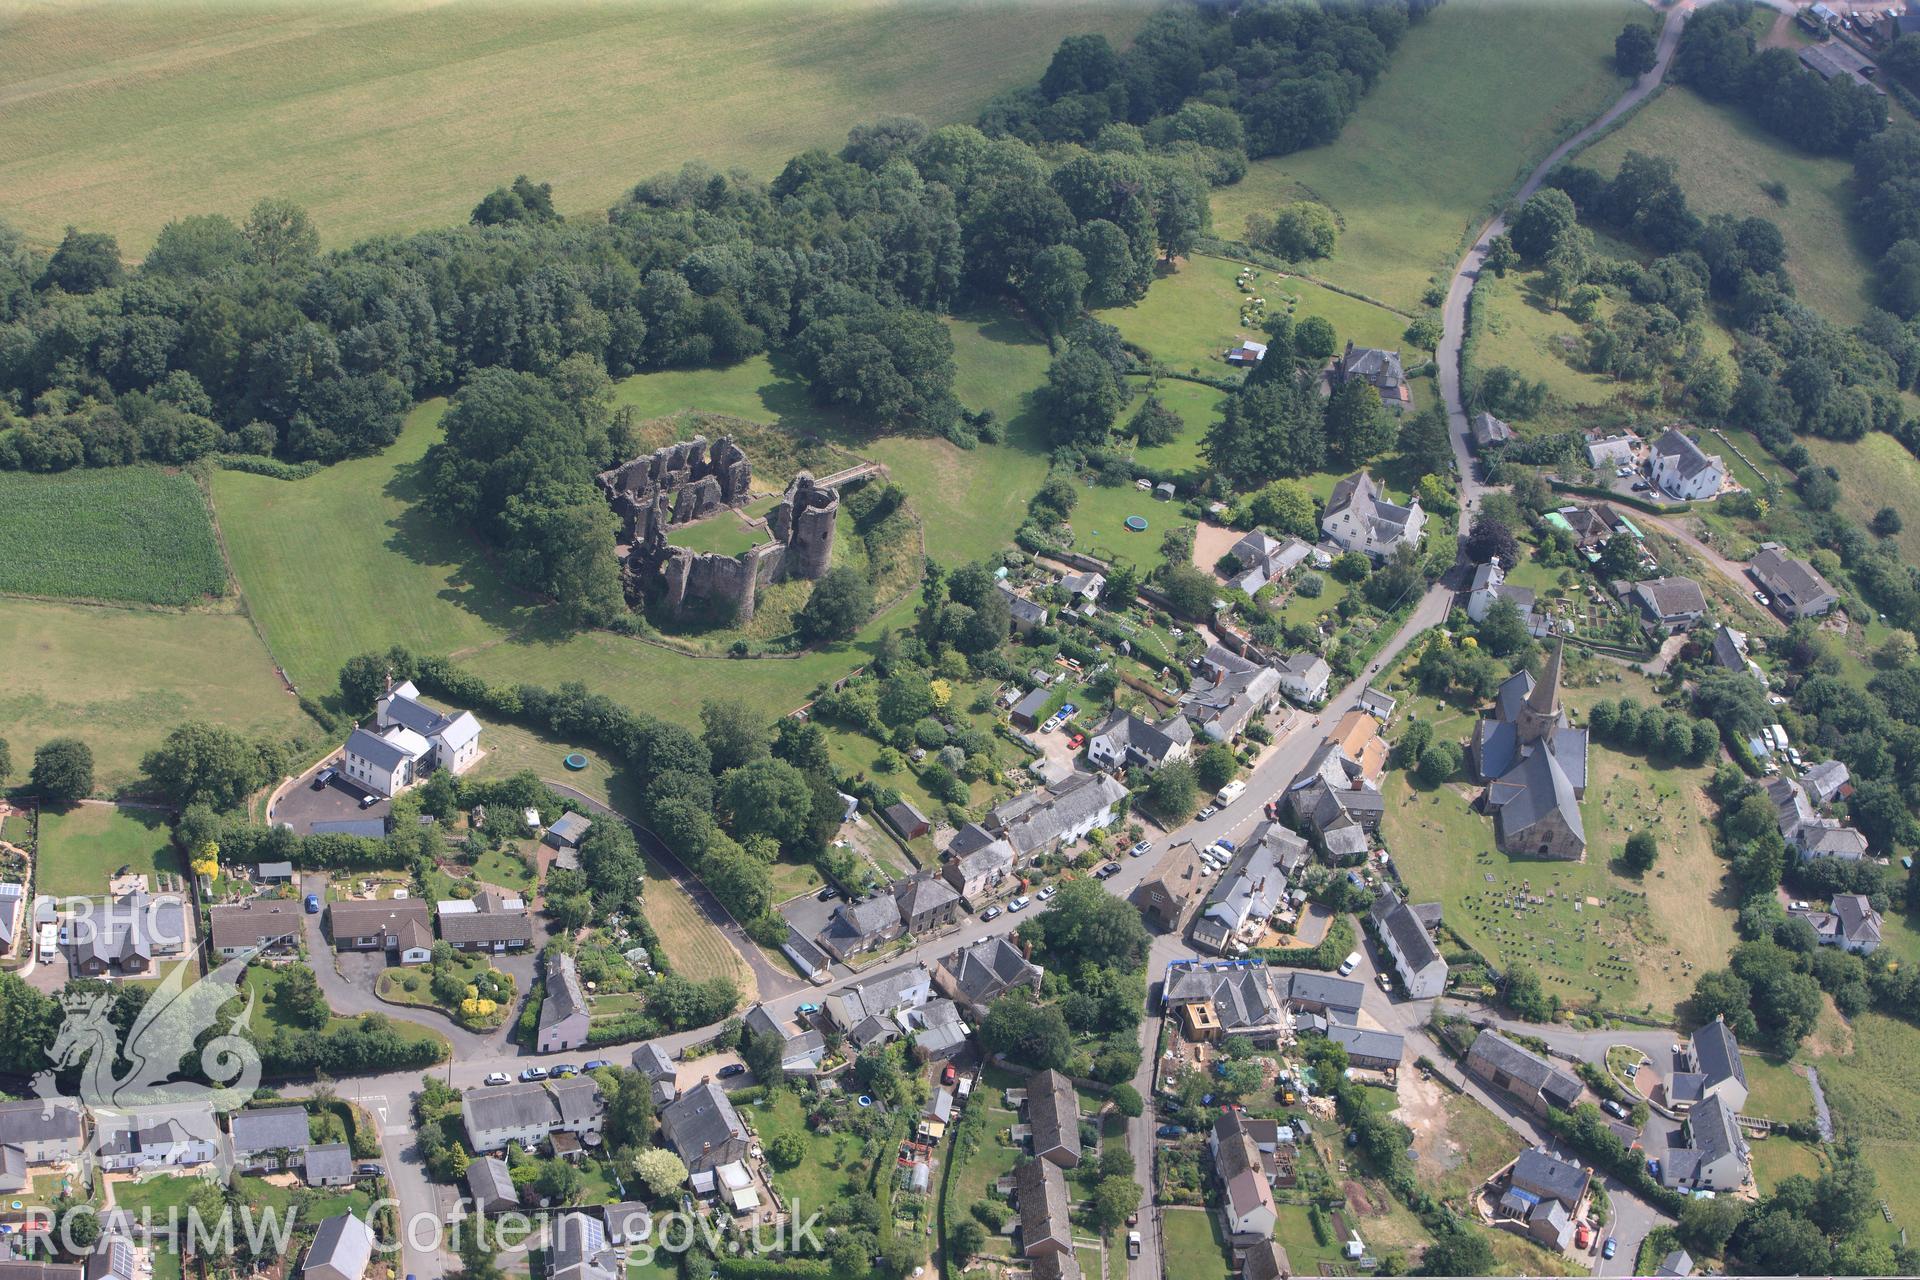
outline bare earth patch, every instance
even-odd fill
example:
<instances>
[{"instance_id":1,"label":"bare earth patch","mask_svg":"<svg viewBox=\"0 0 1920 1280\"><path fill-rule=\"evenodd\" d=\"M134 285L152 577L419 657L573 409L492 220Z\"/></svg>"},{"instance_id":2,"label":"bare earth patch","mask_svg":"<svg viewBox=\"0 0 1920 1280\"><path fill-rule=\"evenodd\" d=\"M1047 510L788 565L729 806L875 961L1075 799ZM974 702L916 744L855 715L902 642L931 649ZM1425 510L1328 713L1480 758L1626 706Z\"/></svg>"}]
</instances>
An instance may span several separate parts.
<instances>
[{"instance_id":1,"label":"bare earth patch","mask_svg":"<svg viewBox=\"0 0 1920 1280\"><path fill-rule=\"evenodd\" d=\"M1202 521L1196 527L1193 552L1193 564L1206 573L1212 573L1216 562L1230 551L1243 535L1239 531Z\"/></svg>"},{"instance_id":2,"label":"bare earth patch","mask_svg":"<svg viewBox=\"0 0 1920 1280\"><path fill-rule=\"evenodd\" d=\"M1399 1103L1393 1115L1413 1131L1418 1166L1452 1170L1464 1158L1460 1146L1448 1136L1447 1092L1435 1081L1421 1078L1417 1072L1401 1072L1398 1084Z\"/></svg>"}]
</instances>

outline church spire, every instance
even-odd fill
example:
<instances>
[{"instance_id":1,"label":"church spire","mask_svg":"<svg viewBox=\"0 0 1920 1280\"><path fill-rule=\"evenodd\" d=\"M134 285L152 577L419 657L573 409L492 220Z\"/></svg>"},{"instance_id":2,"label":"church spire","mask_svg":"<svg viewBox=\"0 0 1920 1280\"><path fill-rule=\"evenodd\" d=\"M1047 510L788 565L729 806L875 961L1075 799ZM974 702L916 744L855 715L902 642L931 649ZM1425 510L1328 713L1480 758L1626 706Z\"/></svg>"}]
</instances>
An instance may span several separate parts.
<instances>
[{"instance_id":1,"label":"church spire","mask_svg":"<svg viewBox=\"0 0 1920 1280\"><path fill-rule=\"evenodd\" d=\"M1533 741L1550 735L1561 723L1560 689L1564 640L1558 640L1540 677L1532 689L1520 718L1519 730L1522 741Z\"/></svg>"}]
</instances>

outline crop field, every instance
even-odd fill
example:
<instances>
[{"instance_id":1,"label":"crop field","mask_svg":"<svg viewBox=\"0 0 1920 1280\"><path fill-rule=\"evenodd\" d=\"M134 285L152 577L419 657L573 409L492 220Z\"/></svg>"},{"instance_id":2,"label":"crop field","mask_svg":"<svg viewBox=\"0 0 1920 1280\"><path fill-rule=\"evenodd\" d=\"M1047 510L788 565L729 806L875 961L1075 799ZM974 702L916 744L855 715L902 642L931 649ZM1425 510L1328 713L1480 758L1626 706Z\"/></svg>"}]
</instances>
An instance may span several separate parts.
<instances>
[{"instance_id":1,"label":"crop field","mask_svg":"<svg viewBox=\"0 0 1920 1280\"><path fill-rule=\"evenodd\" d=\"M226 594L227 576L203 497L190 476L153 467L123 467L41 475L0 472L0 593L178 605Z\"/></svg>"},{"instance_id":2,"label":"crop field","mask_svg":"<svg viewBox=\"0 0 1920 1280\"><path fill-rule=\"evenodd\" d=\"M232 613L127 610L9 599L0 609L0 735L11 743L19 774L37 746L55 736L79 736L94 752L96 787L106 792L135 780L141 757L177 725L192 718L221 724L251 735L289 736L314 727L274 675L272 663L246 618Z\"/></svg>"},{"instance_id":3,"label":"crop field","mask_svg":"<svg viewBox=\"0 0 1920 1280\"><path fill-rule=\"evenodd\" d=\"M130 808L88 802L66 812L43 811L40 821L36 891L60 897L105 897L113 874L124 865L136 873L181 873L185 870L170 838L166 810Z\"/></svg>"},{"instance_id":4,"label":"crop field","mask_svg":"<svg viewBox=\"0 0 1920 1280\"><path fill-rule=\"evenodd\" d=\"M1095 313L1098 318L1117 327L1124 338L1144 348L1173 370L1229 377L1235 370L1224 362L1224 352L1243 338L1264 339L1260 326L1240 324L1243 299L1264 297L1268 314L1290 313L1296 321L1312 316L1324 317L1334 326L1339 343L1351 339L1360 345L1403 349L1406 317L1303 280L1264 270L1256 272L1251 294L1243 294L1235 284L1243 264L1218 257L1198 256L1182 260L1175 272L1164 269L1141 302ZM1424 356L1407 351L1406 363L1419 364Z\"/></svg>"},{"instance_id":5,"label":"crop field","mask_svg":"<svg viewBox=\"0 0 1920 1280\"><path fill-rule=\"evenodd\" d=\"M1716 213L1760 214L1780 228L1788 248L1787 269L1799 297L1837 323L1848 326L1862 319L1871 302L1864 291L1873 271L1872 263L1856 242L1851 227L1851 165L1845 158L1808 155L1777 139L1734 110L1710 103L1685 88L1671 87L1583 156L1580 161L1611 177L1629 150L1670 157L1680 162L1679 179L1692 210L1702 219ZM1785 182L1788 198L1784 206L1762 192L1762 182Z\"/></svg>"},{"instance_id":6,"label":"crop field","mask_svg":"<svg viewBox=\"0 0 1920 1280\"><path fill-rule=\"evenodd\" d=\"M1443 900L1450 926L1495 961L1525 960L1537 968L1548 990L1568 1002L1668 1013L1690 993L1700 970L1722 964L1733 943L1733 902L1723 883L1726 867L1711 851L1708 802L1701 792L1708 770L1663 766L1596 745L1591 751L1589 785L1581 809L1590 847L1585 862L1571 863L1508 856L1495 848L1492 820L1470 807L1475 788L1462 779L1433 790L1415 787L1402 770L1387 775L1386 837L1413 895ZM1638 881L1615 873L1612 867L1630 831L1658 823L1662 855L1654 870ZM1472 716L1424 697L1414 699L1419 715L1432 720L1438 737L1464 742L1472 727ZM1568 705L1582 709L1598 697L1634 693L1646 700L1645 689L1568 689Z\"/></svg>"},{"instance_id":7,"label":"crop field","mask_svg":"<svg viewBox=\"0 0 1920 1280\"><path fill-rule=\"evenodd\" d=\"M1149 9L1129 0L1018 6L993 0L774 4L759 0L696 4L449 7L415 0L237 5L216 0L53 7L8 0L0 17L0 215L43 244L57 241L67 222L117 233L123 250L142 255L167 220L204 211L241 217L261 195L283 196L305 204L328 243L463 221L483 193L520 172L552 183L563 212L602 210L636 181L696 157L722 171L736 166L770 178L793 153L841 142L850 123L905 111L935 123L971 119L994 92L1036 80L1064 35L1097 30L1124 44Z\"/></svg>"},{"instance_id":8,"label":"crop field","mask_svg":"<svg viewBox=\"0 0 1920 1280\"><path fill-rule=\"evenodd\" d=\"M1493 0L1451 0L1409 31L1386 72L1334 144L1255 163L1242 183L1215 192L1212 209L1218 235L1241 239L1248 216L1304 196L1329 204L1344 225L1335 255L1311 268L1321 278L1405 309L1416 309L1431 276L1450 270L1466 236L1558 141L1600 113L1624 86L1610 64L1614 37L1628 19L1653 20L1647 7L1622 0L1542 0L1522 5Z\"/></svg>"}]
</instances>

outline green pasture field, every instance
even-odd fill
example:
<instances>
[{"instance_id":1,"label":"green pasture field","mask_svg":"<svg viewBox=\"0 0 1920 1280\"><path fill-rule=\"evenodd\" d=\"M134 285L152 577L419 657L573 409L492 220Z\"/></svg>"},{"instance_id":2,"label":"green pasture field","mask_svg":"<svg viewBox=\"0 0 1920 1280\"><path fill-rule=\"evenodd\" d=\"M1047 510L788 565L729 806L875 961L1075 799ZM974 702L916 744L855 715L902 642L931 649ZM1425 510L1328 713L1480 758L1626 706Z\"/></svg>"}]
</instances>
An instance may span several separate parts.
<instances>
[{"instance_id":1,"label":"green pasture field","mask_svg":"<svg viewBox=\"0 0 1920 1280\"><path fill-rule=\"evenodd\" d=\"M233 613L195 611L180 613L10 600L0 607L0 736L10 741L21 774L37 746L56 736L79 736L94 752L96 789L108 791L135 781L142 756L179 723L199 718L250 734L284 738L314 727L274 675L272 662L246 618Z\"/></svg>"},{"instance_id":2,"label":"green pasture field","mask_svg":"<svg viewBox=\"0 0 1920 1280\"><path fill-rule=\"evenodd\" d=\"M1920 1226L1920 1185L1911 1174L1920 1164L1920 1101L1910 1086L1911 1064L1920 1058L1920 1028L1877 1013L1864 1013L1852 1021L1850 1031L1829 1031L1835 1018L1823 1017L1820 1029L1804 1048L1812 1064L1817 1067L1839 1136L1857 1138L1863 1158L1876 1174L1879 1192L1892 1210L1892 1224L1870 1214L1867 1229L1880 1238L1896 1239L1901 1231L1910 1233Z\"/></svg>"},{"instance_id":3,"label":"green pasture field","mask_svg":"<svg viewBox=\"0 0 1920 1280\"><path fill-rule=\"evenodd\" d=\"M1874 265L1855 238L1850 210L1852 166L1845 158L1809 155L1770 135L1735 109L1710 103L1685 88L1671 87L1580 158L1580 162L1611 177L1629 150L1670 157L1679 163L1678 177L1691 209L1702 219L1716 213L1762 216L1779 227L1788 245L1787 270L1801 299L1840 325L1857 324L1871 306L1866 290ZM1783 206L1761 191L1763 181L1785 182L1789 201Z\"/></svg>"},{"instance_id":4,"label":"green pasture field","mask_svg":"<svg viewBox=\"0 0 1920 1280\"><path fill-rule=\"evenodd\" d=\"M1582 369L1586 348L1582 326L1551 306L1550 298L1539 290L1537 273L1511 272L1504 280L1488 272L1481 277L1474 294L1474 307L1485 318L1475 348L1475 364L1482 368L1503 365L1514 369L1526 378L1544 381L1553 394L1571 405L1600 405L1635 387L1604 374L1589 373ZM1524 432L1527 422L1518 419L1514 425Z\"/></svg>"},{"instance_id":5,"label":"green pasture field","mask_svg":"<svg viewBox=\"0 0 1920 1280\"><path fill-rule=\"evenodd\" d=\"M1864 527L1878 509L1890 505L1908 517L1905 528L1895 538L1909 561L1920 559L1920 460L1890 435L1874 432L1853 443L1806 437L1806 444L1818 464L1834 467L1840 474L1838 512Z\"/></svg>"},{"instance_id":6,"label":"green pasture field","mask_svg":"<svg viewBox=\"0 0 1920 1280\"><path fill-rule=\"evenodd\" d=\"M1476 788L1463 777L1435 790L1415 786L1404 771L1390 771L1386 784L1386 840L1412 893L1445 901L1449 926L1495 962L1524 960L1536 967L1548 989L1569 1002L1670 1013L1691 992L1700 971L1723 965L1733 943L1734 902L1724 883L1727 868L1711 849L1708 802L1701 789L1710 771L1663 765L1596 745L1591 750L1589 783L1581 811L1589 843L1586 861L1573 863L1509 856L1495 848L1492 820L1470 807ZM1628 833L1654 824L1662 840L1660 862L1641 880L1615 869ZM1437 737L1464 743L1471 731L1474 715L1416 696L1412 709L1434 723ZM1637 683L1567 690L1567 705L1581 711L1597 699L1631 693L1648 703L1648 691Z\"/></svg>"},{"instance_id":7,"label":"green pasture field","mask_svg":"<svg viewBox=\"0 0 1920 1280\"><path fill-rule=\"evenodd\" d=\"M223 212L239 220L265 194L303 203L329 243L464 221L482 194L520 172L554 184L557 204L573 214L603 210L638 180L692 159L771 177L789 157L813 146L839 147L850 124L904 111L933 122L970 121L993 93L1037 80L1063 36L1098 30L1124 45L1149 8L1126 0L1024 6L980 0L904 5L861 2L778 5L759 0L653 6L490 6L478 11L396 0L341 6L302 0L262 7L194 0L85 8L6 5L1 9L0 214L46 245L70 222L117 233L124 251L143 254L164 222L190 213Z\"/></svg>"},{"instance_id":8,"label":"green pasture field","mask_svg":"<svg viewBox=\"0 0 1920 1280\"><path fill-rule=\"evenodd\" d=\"M227 593L227 576L203 497L189 475L148 466L78 470L55 475L0 473L0 592L179 606Z\"/></svg>"},{"instance_id":9,"label":"green pasture field","mask_svg":"<svg viewBox=\"0 0 1920 1280\"><path fill-rule=\"evenodd\" d=\"M1623 1L1532 0L1524 5L1494 0L1452 0L1410 29L1392 62L1335 143L1326 147L1256 162L1241 183L1215 192L1212 204L1217 234L1239 240L1249 216L1305 196L1331 205L1344 225L1334 256L1311 266L1314 275L1409 311L1416 309L1431 278L1450 272L1468 236L1560 140L1599 114L1625 87L1610 65L1614 40L1625 21L1653 21L1647 7Z\"/></svg>"},{"instance_id":10,"label":"green pasture field","mask_svg":"<svg viewBox=\"0 0 1920 1280\"><path fill-rule=\"evenodd\" d=\"M1243 294L1235 284L1243 263L1199 254L1170 269L1164 266L1143 301L1095 313L1098 318L1115 326L1127 340L1144 348L1172 369L1229 377L1236 371L1224 361L1224 353L1241 339L1265 340L1260 326L1240 324L1242 301L1255 296L1265 297L1268 316L1288 312L1297 320L1320 315L1332 324L1340 344L1350 339L1361 345L1403 349L1406 318L1386 309L1332 291L1304 279L1280 276L1271 270L1256 270L1250 294ZM1426 356L1408 349L1405 362L1418 365Z\"/></svg>"},{"instance_id":11,"label":"green pasture field","mask_svg":"<svg viewBox=\"0 0 1920 1280\"><path fill-rule=\"evenodd\" d=\"M137 874L185 874L182 859L172 844L165 810L85 803L65 812L43 811L40 823L35 891L59 897L106 897L112 875L124 864Z\"/></svg>"}]
</instances>

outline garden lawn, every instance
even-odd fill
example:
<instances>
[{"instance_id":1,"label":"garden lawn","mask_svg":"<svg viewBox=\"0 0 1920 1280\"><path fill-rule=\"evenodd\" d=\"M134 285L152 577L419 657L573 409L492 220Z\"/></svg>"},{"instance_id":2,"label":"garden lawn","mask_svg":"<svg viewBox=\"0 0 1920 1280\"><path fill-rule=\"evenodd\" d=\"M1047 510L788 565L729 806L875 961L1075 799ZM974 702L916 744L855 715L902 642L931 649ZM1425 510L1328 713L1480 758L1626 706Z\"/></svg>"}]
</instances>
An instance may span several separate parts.
<instances>
[{"instance_id":1,"label":"garden lawn","mask_svg":"<svg viewBox=\"0 0 1920 1280\"><path fill-rule=\"evenodd\" d=\"M1333 325L1339 344L1351 339L1359 345L1401 348L1407 318L1380 307L1340 294L1306 280L1282 277L1270 270L1257 270L1251 283L1252 293L1242 293L1235 282L1244 264L1223 258L1200 255L1178 261L1177 269L1162 268L1144 300L1095 313L1098 318L1117 327L1126 340L1144 348L1171 369L1217 377L1237 377L1237 370L1225 363L1224 353L1243 339L1265 341L1260 323L1241 324L1243 302L1255 296L1265 297L1267 316L1290 313L1296 321L1312 316L1324 317ZM1406 363L1417 364L1425 357L1409 351Z\"/></svg>"},{"instance_id":2,"label":"garden lawn","mask_svg":"<svg viewBox=\"0 0 1920 1280\"><path fill-rule=\"evenodd\" d=\"M343 8L302 0L272 7L135 3L93 12L12 9L0 57L9 110L0 114L0 214L48 246L73 222L118 233L122 249L137 257L169 218L215 210L239 220L263 193L303 203L328 241L464 222L484 191L523 172L552 183L563 211L599 213L642 177L693 161L771 178L789 157L813 146L838 147L851 123L906 111L931 122L970 121L993 93L1037 80L1064 35L1098 30L1122 46L1149 10L1141 4L770 5L763 0L667 7L500 6L475 13L389 2Z\"/></svg>"},{"instance_id":3,"label":"garden lawn","mask_svg":"<svg viewBox=\"0 0 1920 1280\"><path fill-rule=\"evenodd\" d=\"M125 808L103 803L85 803L65 812L46 811L41 814L35 889L57 897L106 897L111 877L122 865L151 877L160 873L184 874L183 862L171 841L164 809Z\"/></svg>"},{"instance_id":4,"label":"garden lawn","mask_svg":"<svg viewBox=\"0 0 1920 1280\"><path fill-rule=\"evenodd\" d=\"M151 466L131 466L42 475L14 472L0 473L0 593L181 605L227 594L227 576L204 499L190 475Z\"/></svg>"},{"instance_id":5,"label":"garden lawn","mask_svg":"<svg viewBox=\"0 0 1920 1280\"><path fill-rule=\"evenodd\" d=\"M771 1098L744 1108L764 1150L778 1136L797 1133L807 1145L805 1157L792 1169L773 1171L773 1183L787 1203L805 1205L800 1217L817 1209L825 1209L854 1191L864 1189L868 1168L862 1157L863 1139L845 1130L823 1138L806 1127L806 1111L799 1097L791 1089L775 1089Z\"/></svg>"},{"instance_id":6,"label":"garden lawn","mask_svg":"<svg viewBox=\"0 0 1920 1280\"><path fill-rule=\"evenodd\" d=\"M1167 1280L1223 1280L1230 1275L1224 1243L1214 1214L1197 1208L1168 1206L1162 1210L1161 1224ZM1288 1244L1289 1237L1277 1227L1275 1237ZM1298 1267L1300 1258L1289 1249L1289 1256ZM1283 1215L1298 1206L1282 1206ZM1313 1239L1309 1231L1305 1238L1310 1247ZM1305 1209L1299 1208L1303 1229Z\"/></svg>"},{"instance_id":7,"label":"garden lawn","mask_svg":"<svg viewBox=\"0 0 1920 1280\"><path fill-rule=\"evenodd\" d=\"M1310 265L1314 275L1409 311L1417 308L1430 279L1450 272L1468 236L1560 139L1597 116L1625 87L1610 65L1614 38L1627 20L1653 21L1646 7L1621 0L1517 5L1496 0L1451 0L1410 29L1386 71L1334 144L1257 162L1240 184L1214 192L1215 233L1230 239L1243 238L1247 217L1296 198L1315 198L1332 206L1344 225L1333 257Z\"/></svg>"},{"instance_id":8,"label":"garden lawn","mask_svg":"<svg viewBox=\"0 0 1920 1280\"><path fill-rule=\"evenodd\" d=\"M1168 529L1191 522L1175 504L1155 499L1151 493L1137 489L1132 483L1116 486L1083 483L1077 486L1078 500L1068 518L1073 531L1073 549L1112 562L1128 562L1145 574L1162 563L1161 542ZM1143 517L1149 525L1144 531L1134 532L1124 522L1131 516Z\"/></svg>"},{"instance_id":9,"label":"garden lawn","mask_svg":"<svg viewBox=\"0 0 1920 1280\"><path fill-rule=\"evenodd\" d=\"M1749 1097L1744 1109L1748 1113L1782 1121L1813 1118L1811 1089L1808 1080L1786 1063L1779 1063L1751 1052L1743 1055L1742 1065L1749 1091Z\"/></svg>"},{"instance_id":10,"label":"garden lawn","mask_svg":"<svg viewBox=\"0 0 1920 1280\"><path fill-rule=\"evenodd\" d=\"M1148 394L1152 394L1181 417L1184 426L1175 439L1164 444L1144 447L1132 444L1132 455L1139 464L1156 470L1179 471L1196 480L1205 470L1203 448L1205 435L1216 419L1228 393L1207 385L1169 378L1150 388L1145 379L1132 379L1135 396L1119 423L1122 428Z\"/></svg>"},{"instance_id":11,"label":"garden lawn","mask_svg":"<svg viewBox=\"0 0 1920 1280\"><path fill-rule=\"evenodd\" d=\"M280 972L269 966L253 964L244 971L243 982L247 993L254 1001L249 1026L256 1035L269 1035L281 1029L301 1031L309 1029L288 1020L275 998ZM426 1027L397 1017L388 1017L389 1024L402 1039L437 1042L447 1050L446 1037ZM333 1016L325 1029L331 1031L358 1022L358 1017L343 1017Z\"/></svg>"},{"instance_id":12,"label":"garden lawn","mask_svg":"<svg viewBox=\"0 0 1920 1280\"><path fill-rule=\"evenodd\" d=\"M284 739L314 728L275 676L272 661L245 617L233 613L196 611L184 613L92 607L15 599L0 605L0 735L12 744L17 776L25 773L35 748L55 736L78 736L94 752L96 789L108 792L136 781L141 758L178 724L198 718L248 734Z\"/></svg>"},{"instance_id":13,"label":"garden lawn","mask_svg":"<svg viewBox=\"0 0 1920 1280\"><path fill-rule=\"evenodd\" d=\"M1787 244L1787 270L1801 299L1843 327L1859 322L1871 305L1866 290L1874 265L1855 239L1851 214L1851 165L1845 158L1808 155L1769 134L1735 108L1711 104L1687 88L1672 86L1629 119L1628 123L1586 152L1580 161L1611 177L1629 150L1669 157L1679 163L1678 178L1693 212L1703 219L1713 214L1759 215L1778 226ZM1762 182L1782 181L1788 189L1784 206L1761 191Z\"/></svg>"},{"instance_id":14,"label":"garden lawn","mask_svg":"<svg viewBox=\"0 0 1920 1280\"><path fill-rule=\"evenodd\" d=\"M1770 1194L1784 1178L1794 1175L1804 1176L1811 1180L1817 1179L1826 1167L1817 1144L1794 1141L1781 1135L1751 1141L1753 1171L1755 1183L1762 1194Z\"/></svg>"}]
</instances>

